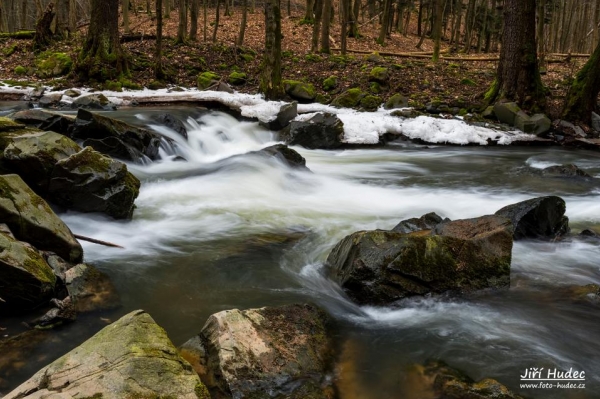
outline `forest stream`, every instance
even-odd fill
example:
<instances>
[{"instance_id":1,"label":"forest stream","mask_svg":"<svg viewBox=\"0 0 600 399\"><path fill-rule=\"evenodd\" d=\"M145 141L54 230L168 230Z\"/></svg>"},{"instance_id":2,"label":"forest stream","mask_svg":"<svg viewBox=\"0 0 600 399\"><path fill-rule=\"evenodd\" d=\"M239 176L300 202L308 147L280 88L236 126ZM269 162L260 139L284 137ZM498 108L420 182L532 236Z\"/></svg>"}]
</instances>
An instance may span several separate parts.
<instances>
[{"instance_id":1,"label":"forest stream","mask_svg":"<svg viewBox=\"0 0 600 399\"><path fill-rule=\"evenodd\" d=\"M185 122L189 134L187 139L149 120L152 113L165 112L165 108L124 108L109 115L153 130L176 141L176 148L163 148L161 161L127 165L130 171L143 182L132 221L115 221L103 216L70 212L60 215L73 232L122 245L125 250L84 243L85 260L109 275L119 292L123 307L103 316L112 321L133 309L145 309L179 346L200 331L209 315L227 309L243 309L311 301L325 308L336 320L341 349L341 397L366 399L421 398L408 366L438 358L478 379L495 378L515 392L533 398L593 398L600 390L600 323L597 304L576 302L568 296L568 287L600 283L600 245L571 238L561 242L515 241L509 290L479 292L468 296L406 299L395 308L358 306L321 272L331 248L345 236L359 230L390 229L402 220L432 212L454 220L492 214L505 205L542 195L558 195L566 200L571 229L576 232L589 227L600 232L600 185L578 180L542 177L528 171L572 162L595 177L600 177L600 160L597 153L557 147L463 146L419 145L405 141L391 142L383 146L327 151L292 147L304 157L311 172L290 168L276 159L242 155L276 143L276 135L254 122L240 121L226 113L171 106L167 111ZM63 354L105 325L93 314L55 332L65 339L48 341L23 356L24 367L0 371L0 390L5 394L50 361ZM529 367L585 370L586 390L520 390L518 377Z\"/></svg>"}]
</instances>

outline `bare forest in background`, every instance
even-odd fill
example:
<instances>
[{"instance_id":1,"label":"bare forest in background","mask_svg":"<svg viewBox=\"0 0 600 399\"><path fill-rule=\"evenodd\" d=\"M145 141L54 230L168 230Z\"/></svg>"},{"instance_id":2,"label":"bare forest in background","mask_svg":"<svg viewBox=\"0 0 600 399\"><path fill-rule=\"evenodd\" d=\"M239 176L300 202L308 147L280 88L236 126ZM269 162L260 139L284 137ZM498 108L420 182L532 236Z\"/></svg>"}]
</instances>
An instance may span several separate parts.
<instances>
[{"instance_id":1,"label":"bare forest in background","mask_svg":"<svg viewBox=\"0 0 600 399\"><path fill-rule=\"evenodd\" d=\"M288 1L281 4L282 15L304 16L302 22L310 24L328 14L330 19L347 22L340 25L347 33L341 37L360 37L361 26L369 24L380 30L378 42L383 43L392 32L408 36L408 27L416 27L414 33L422 40L414 45L419 49L423 39L433 37L436 21L441 22L441 39L450 50L466 53L493 53L498 51L501 39L504 0L338 0L307 0L305 4ZM590 54L600 40L600 0L537 0L537 35L544 40L538 40L538 54L542 56L547 53L576 54ZM43 14L49 3L53 3L56 16L52 25L53 33L66 37L71 33L90 22L90 0L0 0L0 31L10 33L35 29L36 22ZM201 39L218 40L218 30L213 28L218 17L247 7L249 13L262 12L265 3L261 0L163 0L164 17L179 18L183 15L190 19L190 29ZM129 29L128 13L154 14L156 2L148 0L121 0L121 7L130 11L122 15L126 33ZM210 25L208 37L204 25ZM440 21L436 16L441 12L443 17ZM244 41L242 32L237 41ZM200 35L195 31L199 25ZM329 4L334 10L327 10Z\"/></svg>"}]
</instances>

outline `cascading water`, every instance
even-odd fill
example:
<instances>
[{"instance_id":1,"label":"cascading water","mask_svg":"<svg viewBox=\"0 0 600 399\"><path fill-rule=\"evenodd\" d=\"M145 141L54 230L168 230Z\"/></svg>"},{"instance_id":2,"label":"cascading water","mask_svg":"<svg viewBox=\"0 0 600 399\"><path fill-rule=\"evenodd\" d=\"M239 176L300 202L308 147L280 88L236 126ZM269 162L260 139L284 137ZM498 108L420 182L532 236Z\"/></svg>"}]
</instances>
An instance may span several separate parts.
<instances>
[{"instance_id":1,"label":"cascading water","mask_svg":"<svg viewBox=\"0 0 600 399\"><path fill-rule=\"evenodd\" d=\"M468 298L423 298L406 300L398 307L361 307L350 302L336 285L323 276L322 265L332 247L347 234L364 229L390 229L401 220L434 211L452 219L474 217L494 212L503 206L538 195L561 195L566 201L573 228L600 227L600 190L593 186L521 173L524 168L575 161L594 175L600 174L598 154L552 148L458 147L433 147L393 144L378 148L332 151L295 149L306 158L310 172L291 169L274 158L244 155L275 143L274 134L252 122L241 122L222 112L188 113L178 110L188 129L187 140L168 128L154 124L148 116L153 110L117 115L151 128L174 141L174 148L163 148L163 161L142 165L129 165L129 169L143 181L133 221L117 222L95 215L71 213L62 216L74 232L125 246L124 250L84 244L87 259L109 275L121 293L124 306L119 314L141 307L150 313L178 345L200 331L209 314L226 309L259 307L311 300L328 309L340 324L340 343L344 347L341 396L348 398L418 398L417 391L405 368L430 358L441 359L476 378L493 377L519 392L519 376L526 367L574 367L586 371L588 387L581 398L600 387L600 370L597 307L574 303L558 292L567 285L600 284L600 246L583 242L548 243L520 242L514 245L510 291L482 292ZM528 396L542 398L566 398L572 392L527 391Z\"/></svg>"}]
</instances>

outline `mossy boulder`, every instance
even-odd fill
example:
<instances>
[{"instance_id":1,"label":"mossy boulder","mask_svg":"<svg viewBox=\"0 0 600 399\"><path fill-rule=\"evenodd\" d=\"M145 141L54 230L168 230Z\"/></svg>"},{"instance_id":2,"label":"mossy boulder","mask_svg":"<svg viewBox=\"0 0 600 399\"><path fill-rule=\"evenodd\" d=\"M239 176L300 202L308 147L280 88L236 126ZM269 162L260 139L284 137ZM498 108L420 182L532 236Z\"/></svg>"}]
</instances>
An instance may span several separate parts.
<instances>
[{"instance_id":1,"label":"mossy boulder","mask_svg":"<svg viewBox=\"0 0 600 399\"><path fill-rule=\"evenodd\" d=\"M220 80L220 76L212 72L204 72L200 74L199 75L197 79L197 85L198 89L203 90L205 90L217 84Z\"/></svg>"},{"instance_id":2,"label":"mossy boulder","mask_svg":"<svg viewBox=\"0 0 600 399\"><path fill-rule=\"evenodd\" d=\"M72 129L71 134L72 138L83 141L83 146L90 146L100 152L119 159L136 162L141 162L145 156L152 160L158 159L158 152L161 140L160 136L146 129L130 125L124 122L82 109L81 108L78 112L76 121Z\"/></svg>"},{"instance_id":3,"label":"mossy boulder","mask_svg":"<svg viewBox=\"0 0 600 399\"><path fill-rule=\"evenodd\" d=\"M36 75L41 78L46 78L60 76L67 74L71 71L73 64L71 57L67 54L58 52L57 53L45 52L36 57Z\"/></svg>"},{"instance_id":4,"label":"mossy boulder","mask_svg":"<svg viewBox=\"0 0 600 399\"><path fill-rule=\"evenodd\" d=\"M25 67L21 66L18 66L14 68L14 73L18 75L22 76L27 74L27 69Z\"/></svg>"},{"instance_id":5,"label":"mossy boulder","mask_svg":"<svg viewBox=\"0 0 600 399\"><path fill-rule=\"evenodd\" d=\"M393 95L385 102L384 107L386 109L390 109L407 108L408 106L408 98L398 93L397 93Z\"/></svg>"},{"instance_id":6,"label":"mossy boulder","mask_svg":"<svg viewBox=\"0 0 600 399\"><path fill-rule=\"evenodd\" d=\"M557 196L546 196L523 201L518 203L506 206L496 212L497 215L510 219L514 226L514 240L529 238L548 239L552 240L562 236L569 232L569 218L565 216L566 208L566 204L564 200Z\"/></svg>"},{"instance_id":7,"label":"mossy boulder","mask_svg":"<svg viewBox=\"0 0 600 399\"><path fill-rule=\"evenodd\" d=\"M56 279L52 269L46 262L39 252L25 243L17 240L5 232L0 232L0 289L0 315L13 314L33 309L47 302L54 294Z\"/></svg>"},{"instance_id":8,"label":"mossy boulder","mask_svg":"<svg viewBox=\"0 0 600 399\"><path fill-rule=\"evenodd\" d=\"M201 377L215 397L252 398L327 399L332 392L330 375L332 363L332 349L329 329L331 321L328 315L322 310L312 305L295 304L279 307L243 310L228 310L211 315L198 336L182 346L183 355L196 353L196 364L206 364L205 368L197 367Z\"/></svg>"},{"instance_id":9,"label":"mossy boulder","mask_svg":"<svg viewBox=\"0 0 600 399\"><path fill-rule=\"evenodd\" d=\"M206 388L188 362L181 357L164 331L148 314L141 310L137 310L126 315L103 329L79 346L42 369L29 379L7 395L6 399L60 396L69 397L113 399L128 398L160 398L211 399Z\"/></svg>"},{"instance_id":10,"label":"mossy boulder","mask_svg":"<svg viewBox=\"0 0 600 399\"><path fill-rule=\"evenodd\" d=\"M0 133L13 132L25 128L25 124L19 123L9 118L0 116Z\"/></svg>"},{"instance_id":11,"label":"mossy boulder","mask_svg":"<svg viewBox=\"0 0 600 399\"><path fill-rule=\"evenodd\" d=\"M26 183L38 193L43 195L47 192L50 179L53 170L57 162L74 154L81 151L81 147L76 143L67 137L54 132L38 131L40 132L29 132L12 138L11 142L4 150L3 157L3 161L6 167L20 175Z\"/></svg>"},{"instance_id":12,"label":"mossy boulder","mask_svg":"<svg viewBox=\"0 0 600 399\"><path fill-rule=\"evenodd\" d=\"M373 95L366 95L366 96L362 98L360 102L360 106L363 110L372 112L377 110L381 104L383 102L382 101L381 97Z\"/></svg>"},{"instance_id":13,"label":"mossy boulder","mask_svg":"<svg viewBox=\"0 0 600 399\"><path fill-rule=\"evenodd\" d=\"M100 93L96 93L92 94L78 97L71 103L71 107L75 109L98 110L104 110L108 111L116 109L116 105L111 102L107 97Z\"/></svg>"},{"instance_id":14,"label":"mossy boulder","mask_svg":"<svg viewBox=\"0 0 600 399\"><path fill-rule=\"evenodd\" d=\"M328 91L334 90L337 86L338 84L338 80L337 76L333 75L325 79L324 79L322 84L323 90Z\"/></svg>"},{"instance_id":15,"label":"mossy boulder","mask_svg":"<svg viewBox=\"0 0 600 399\"><path fill-rule=\"evenodd\" d=\"M313 85L308 83L298 81L290 80L284 80L283 83L285 92L292 98L301 102L310 102L314 100L316 96L316 91Z\"/></svg>"},{"instance_id":16,"label":"mossy boulder","mask_svg":"<svg viewBox=\"0 0 600 399\"><path fill-rule=\"evenodd\" d=\"M57 162L52 172L48 188L48 197L55 203L66 208L84 212L101 212L118 219L124 219L131 218L134 208L134 202L138 195L140 184L139 180L128 171L126 165L101 154L90 147L87 147L81 151Z\"/></svg>"},{"instance_id":17,"label":"mossy boulder","mask_svg":"<svg viewBox=\"0 0 600 399\"><path fill-rule=\"evenodd\" d=\"M336 115L328 113L318 113L306 121L293 121L290 125L289 130L282 133L282 138L288 145L299 145L306 148L315 149L334 149L342 146L344 137L344 127L343 123Z\"/></svg>"},{"instance_id":18,"label":"mossy boulder","mask_svg":"<svg viewBox=\"0 0 600 399\"><path fill-rule=\"evenodd\" d=\"M362 99L367 94L358 88L349 89L332 100L331 105L338 107L343 107L348 108L357 107Z\"/></svg>"},{"instance_id":19,"label":"mossy boulder","mask_svg":"<svg viewBox=\"0 0 600 399\"><path fill-rule=\"evenodd\" d=\"M28 242L39 249L54 252L72 263L80 262L83 257L83 251L81 246L69 229L54 213L45 201L31 190L18 175L0 175L0 220L7 225L17 239Z\"/></svg>"},{"instance_id":20,"label":"mossy boulder","mask_svg":"<svg viewBox=\"0 0 600 399\"><path fill-rule=\"evenodd\" d=\"M69 135L71 127L75 122L75 117L71 115L65 115L45 110L37 109L30 109L26 110L22 110L10 115L10 118L17 122L46 131L53 131L65 135Z\"/></svg>"},{"instance_id":21,"label":"mossy boulder","mask_svg":"<svg viewBox=\"0 0 600 399\"><path fill-rule=\"evenodd\" d=\"M247 74L242 72L233 72L229 75L228 82L232 85L242 85L246 83L247 79Z\"/></svg>"},{"instance_id":22,"label":"mossy boulder","mask_svg":"<svg viewBox=\"0 0 600 399\"><path fill-rule=\"evenodd\" d=\"M410 296L443 293L449 291L461 293L487 288L497 288L508 287L509 283L512 244L512 226L509 219L496 216L486 216L474 219L459 220L438 225L434 230L407 234L381 230L356 232L346 237L337 244L328 256L326 269L331 278L338 282L347 294L358 304L385 305Z\"/></svg>"},{"instance_id":23,"label":"mossy boulder","mask_svg":"<svg viewBox=\"0 0 600 399\"><path fill-rule=\"evenodd\" d=\"M378 83L381 85L386 86L389 82L389 72L387 68L381 67L374 67L370 72L369 77L369 81Z\"/></svg>"},{"instance_id":24,"label":"mossy boulder","mask_svg":"<svg viewBox=\"0 0 600 399\"><path fill-rule=\"evenodd\" d=\"M521 110L517 104L513 102L506 103L496 103L493 108L494 114L499 121L507 124L511 126L514 126L517 115Z\"/></svg>"}]
</instances>

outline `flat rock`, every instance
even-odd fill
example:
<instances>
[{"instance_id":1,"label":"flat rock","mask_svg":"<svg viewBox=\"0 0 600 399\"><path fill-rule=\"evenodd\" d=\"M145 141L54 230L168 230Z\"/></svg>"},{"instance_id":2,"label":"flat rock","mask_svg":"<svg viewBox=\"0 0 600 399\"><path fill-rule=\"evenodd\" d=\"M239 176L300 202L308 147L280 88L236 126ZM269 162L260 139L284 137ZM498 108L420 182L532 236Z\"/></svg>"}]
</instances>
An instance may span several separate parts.
<instances>
[{"instance_id":1,"label":"flat rock","mask_svg":"<svg viewBox=\"0 0 600 399\"><path fill-rule=\"evenodd\" d=\"M54 213L45 201L31 190L19 176L13 175L0 175L0 218L10 229L16 238L34 245L37 249L52 251L69 261L73 263L79 263L83 257L83 251L81 246L69 229Z\"/></svg>"},{"instance_id":2,"label":"flat rock","mask_svg":"<svg viewBox=\"0 0 600 399\"><path fill-rule=\"evenodd\" d=\"M133 398L161 398L210 399L209 394L197 375L186 361L182 359L162 328L144 311L138 310L124 316L120 319L106 327L79 346L39 371L28 380L4 397L4 399L63 398L95 398L110 399Z\"/></svg>"},{"instance_id":3,"label":"flat rock","mask_svg":"<svg viewBox=\"0 0 600 399\"><path fill-rule=\"evenodd\" d=\"M99 93L92 94L78 97L71 103L71 108L77 109L98 110L114 110L117 108L116 105L109 101L107 97Z\"/></svg>"}]
</instances>

